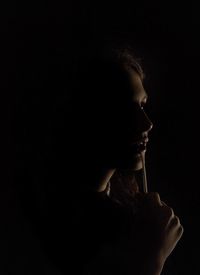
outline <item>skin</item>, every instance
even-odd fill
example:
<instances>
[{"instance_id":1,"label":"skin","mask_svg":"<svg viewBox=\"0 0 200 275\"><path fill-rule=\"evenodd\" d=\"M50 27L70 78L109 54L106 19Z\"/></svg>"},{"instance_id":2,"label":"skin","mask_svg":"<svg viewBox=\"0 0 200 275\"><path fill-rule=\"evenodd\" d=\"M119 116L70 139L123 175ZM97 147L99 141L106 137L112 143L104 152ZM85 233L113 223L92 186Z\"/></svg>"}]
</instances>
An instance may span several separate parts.
<instances>
[{"instance_id":1,"label":"skin","mask_svg":"<svg viewBox=\"0 0 200 275\"><path fill-rule=\"evenodd\" d=\"M136 171L142 168L141 154L138 155L133 149L131 143L141 137L147 137L153 125L143 109L147 101L147 96L140 77L136 71L124 68L125 74L123 85L125 87L122 94L117 94L112 102L112 116L110 120L106 107L102 108L105 112L105 121L101 117L101 125L106 129L102 136L100 132L97 132L98 139L94 142L102 142L101 150L96 150L94 154L98 160L96 165L95 159L93 159L93 169L90 170L90 184L95 182L94 189L99 192L104 191L109 181L116 169L130 168ZM160 275L166 260L173 250L183 234L183 228L178 218L174 213L173 209L166 205L160 198L158 193L139 194L141 203L141 207L134 222L133 230L113 248L102 249L96 263L102 262L101 258L109 258L109 263L106 267L100 266L103 270L110 264L111 268L118 262L123 265L127 275L132 274L132 269L136 274L147 275ZM136 256L133 251L138 251ZM107 133L105 140L104 138L105 132Z\"/></svg>"},{"instance_id":2,"label":"skin","mask_svg":"<svg viewBox=\"0 0 200 275\"><path fill-rule=\"evenodd\" d=\"M130 231L130 233L116 243L114 247L102 247L102 249L99 253L99 257L97 258L95 263L91 264L91 272L94 268L94 274L98 265L99 274L104 274L105 270L109 270L107 274L116 274L116 270L123 270L123 274L130 275L134 274L138 275L160 275L162 271L167 258L170 255L180 239L183 233L183 228L178 217L174 213L173 209L168 206L163 202L162 202L158 193L149 193L141 199L143 203L141 209L138 213L134 222L133 227Z\"/></svg>"},{"instance_id":3,"label":"skin","mask_svg":"<svg viewBox=\"0 0 200 275\"><path fill-rule=\"evenodd\" d=\"M120 135L114 131L113 137L116 141L117 146L112 150L120 154L115 156L115 161L118 157L117 163L119 164L119 168L124 167L122 166L120 167L121 158L125 164L125 168L130 168L134 170L134 171L142 169L143 165L142 164L141 154L134 152L132 148L132 142L139 139L143 137L148 137L148 132L152 129L153 125L144 110L144 107L147 102L148 97L143 85L142 81L139 75L136 71L132 70L126 70L127 75L127 79L129 89L127 95L128 93L126 100L128 104L120 106L123 114L123 112L128 116L123 118L124 120L128 121L127 128L134 127L134 131L130 132L125 129L121 129L121 133L125 136L125 139ZM96 191L100 192L104 191L110 179L116 170L117 168L116 167L112 168L104 169L103 173L99 173L99 179L96 185ZM112 140L111 138L111 143L106 144L106 148L110 148L113 147ZM125 154L126 159L121 157L123 151L127 152ZM127 107L129 110L131 106L132 110L127 111ZM118 105L118 102L114 104ZM129 138L128 133L130 136ZM132 119L129 118L132 117ZM118 136L118 138L115 137Z\"/></svg>"},{"instance_id":4,"label":"skin","mask_svg":"<svg viewBox=\"0 0 200 275\"><path fill-rule=\"evenodd\" d=\"M137 154L132 143L148 136L149 131L152 129L153 125L143 109L147 101L147 94L143 86L142 81L139 75L136 71L123 68L123 76L121 82L117 82L118 75L115 79L114 85L107 91L109 85L101 87L100 92L98 89L99 83L92 87L92 91L96 89L96 98L92 98L93 104L90 104L90 99L84 98L82 106L84 110L79 112L83 115L80 119L78 116L78 125L83 124L85 129L75 135L78 137L77 143L79 146L80 142L79 136L81 135L83 145L79 149L79 162L84 164L86 154L88 159L91 159L90 168L90 172L83 166L82 174L87 180L87 184L85 188L93 189L100 193L105 190L109 181L116 169L129 168L134 170L138 170L142 168L141 154ZM95 96L93 91L89 96ZM101 92L105 89L105 93Z\"/></svg>"}]
</instances>

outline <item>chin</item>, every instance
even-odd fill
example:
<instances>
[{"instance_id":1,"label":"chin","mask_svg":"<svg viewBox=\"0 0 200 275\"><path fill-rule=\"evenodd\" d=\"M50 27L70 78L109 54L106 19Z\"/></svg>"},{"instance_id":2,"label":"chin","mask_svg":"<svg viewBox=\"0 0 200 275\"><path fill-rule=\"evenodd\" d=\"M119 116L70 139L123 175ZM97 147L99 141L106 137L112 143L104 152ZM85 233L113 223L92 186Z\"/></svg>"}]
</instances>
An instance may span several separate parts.
<instances>
[{"instance_id":1,"label":"chin","mask_svg":"<svg viewBox=\"0 0 200 275\"><path fill-rule=\"evenodd\" d=\"M139 154L135 154L137 155L134 155L128 158L123 158L119 160L118 161L116 164L116 168L125 169L131 169L135 171L141 170L143 168L143 164L141 155Z\"/></svg>"},{"instance_id":2,"label":"chin","mask_svg":"<svg viewBox=\"0 0 200 275\"><path fill-rule=\"evenodd\" d=\"M116 150L115 148L113 149L109 155L104 154L103 155L102 160L104 164L108 167L110 167L116 169L131 169L135 171L141 170L143 167L142 154L143 154L142 150L140 153L136 152L135 152L128 147L124 149L124 148ZM106 155L106 159L105 160L105 155Z\"/></svg>"},{"instance_id":3,"label":"chin","mask_svg":"<svg viewBox=\"0 0 200 275\"><path fill-rule=\"evenodd\" d=\"M127 161L127 168L130 168L135 171L141 170L143 168L143 164L141 155L139 154L132 157L134 158Z\"/></svg>"}]
</instances>

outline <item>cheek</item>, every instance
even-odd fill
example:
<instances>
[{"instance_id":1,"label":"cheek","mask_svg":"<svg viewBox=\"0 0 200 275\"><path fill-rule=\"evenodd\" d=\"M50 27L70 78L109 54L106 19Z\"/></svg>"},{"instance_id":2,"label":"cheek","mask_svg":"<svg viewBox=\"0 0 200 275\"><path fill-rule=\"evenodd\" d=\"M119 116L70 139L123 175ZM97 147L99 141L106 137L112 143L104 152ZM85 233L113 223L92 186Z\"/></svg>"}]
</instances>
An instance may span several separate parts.
<instances>
[{"instance_id":1,"label":"cheek","mask_svg":"<svg viewBox=\"0 0 200 275\"><path fill-rule=\"evenodd\" d=\"M134 126L135 124L133 119L133 115L124 108L118 105L118 107L106 108L102 106L101 110L97 109L92 112L88 112L87 116L84 121L80 122L81 130L81 135L85 136L85 139L95 144L95 143L103 147L112 147L117 148L126 144L132 140L132 136L134 136Z\"/></svg>"}]
</instances>

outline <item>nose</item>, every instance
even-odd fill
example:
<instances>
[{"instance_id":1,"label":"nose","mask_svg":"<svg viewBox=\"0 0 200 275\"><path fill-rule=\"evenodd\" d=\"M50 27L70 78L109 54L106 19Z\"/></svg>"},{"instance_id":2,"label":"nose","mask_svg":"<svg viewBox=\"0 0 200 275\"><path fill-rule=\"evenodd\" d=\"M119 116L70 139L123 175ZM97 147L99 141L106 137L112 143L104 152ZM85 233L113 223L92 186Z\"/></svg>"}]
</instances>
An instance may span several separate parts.
<instances>
[{"instance_id":1,"label":"nose","mask_svg":"<svg viewBox=\"0 0 200 275\"><path fill-rule=\"evenodd\" d=\"M143 111L142 109L143 117L142 123L143 121L142 126L143 124L144 131L148 132L152 130L153 126L153 124L151 120L149 118L144 110Z\"/></svg>"},{"instance_id":2,"label":"nose","mask_svg":"<svg viewBox=\"0 0 200 275\"><path fill-rule=\"evenodd\" d=\"M133 113L132 116L128 117L131 119L126 121L129 123L129 124L127 128L128 132L128 136L130 136L131 141L135 141L138 137L145 136L147 137L148 132L153 128L153 124L152 122L147 115L145 111L141 108L135 108Z\"/></svg>"},{"instance_id":3,"label":"nose","mask_svg":"<svg viewBox=\"0 0 200 275\"><path fill-rule=\"evenodd\" d=\"M138 120L136 124L137 124L138 131L142 133L142 132L146 132L147 133L152 130L153 126L153 125L152 121L151 121L146 113L143 109L140 109L138 116Z\"/></svg>"}]
</instances>

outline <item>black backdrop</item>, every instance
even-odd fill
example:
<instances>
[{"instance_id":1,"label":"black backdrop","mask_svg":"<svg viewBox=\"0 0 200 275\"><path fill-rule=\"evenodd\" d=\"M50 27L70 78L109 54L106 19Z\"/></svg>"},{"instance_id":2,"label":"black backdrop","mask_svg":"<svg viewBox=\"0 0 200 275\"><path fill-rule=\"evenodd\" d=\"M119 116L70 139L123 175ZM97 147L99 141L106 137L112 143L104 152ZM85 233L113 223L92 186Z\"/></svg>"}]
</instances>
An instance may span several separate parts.
<instances>
[{"instance_id":1,"label":"black backdrop","mask_svg":"<svg viewBox=\"0 0 200 275\"><path fill-rule=\"evenodd\" d=\"M173 207L183 224L185 231L182 239L166 264L166 268L163 274L188 274L195 275L199 274L198 260L199 256L199 231L198 218L199 196L198 142L199 138L198 124L199 114L198 98L199 90L199 43L198 39L200 24L197 6L192 1L183 3L155 2L141 2L125 1L117 3L96 3L90 4L85 2L78 3L50 3L29 4L21 3L10 5L2 15L1 32L2 42L1 46L2 60L1 64L2 110L2 136L3 162L1 191L2 227L2 250L3 254L1 268L5 270L5 274L37 274L38 268L43 269L43 274L53 274L53 268L43 264L44 258L40 255L39 242L31 235L30 224L22 222L24 213L20 210L19 194L15 190L22 190L29 193L26 203L30 202L30 192L43 194L43 190L39 183L48 175L48 161L53 156L52 149L58 142L55 132L64 124L64 104L67 100L67 86L70 79L71 59L87 42L92 36L106 34L118 35L130 38L135 44L138 53L141 57L147 77L146 82L146 89L150 96L148 108L149 115L154 123L154 128L150 135L151 139L147 156L147 170L150 190L159 192L164 200ZM45 211L44 196L40 195L36 205Z\"/></svg>"}]
</instances>

